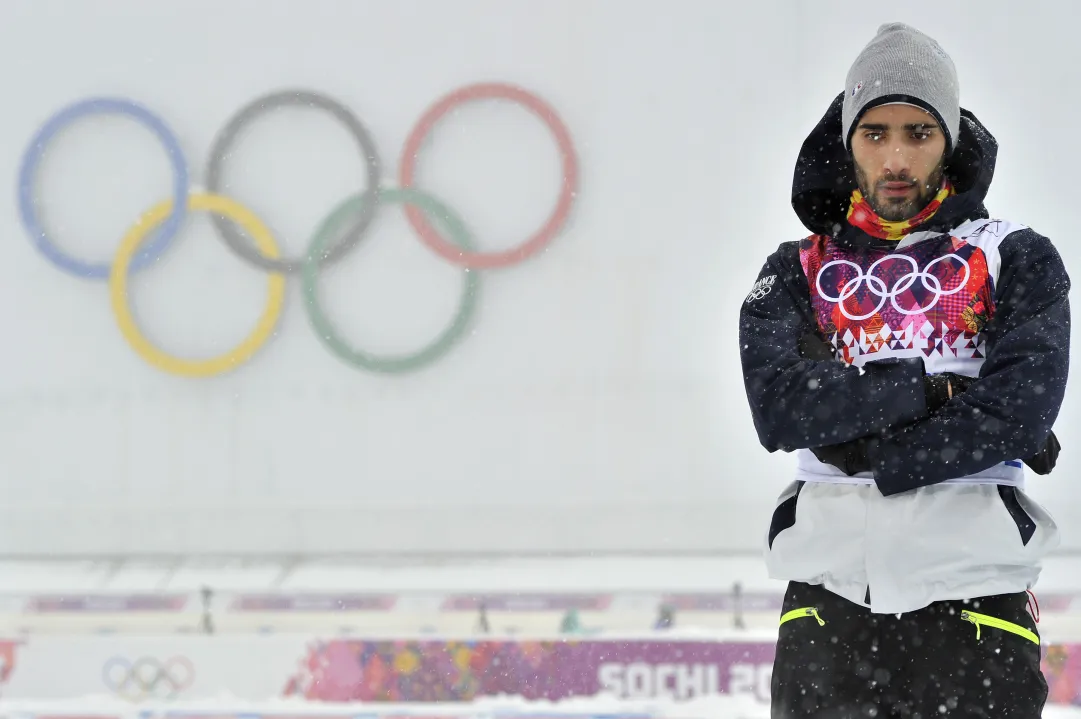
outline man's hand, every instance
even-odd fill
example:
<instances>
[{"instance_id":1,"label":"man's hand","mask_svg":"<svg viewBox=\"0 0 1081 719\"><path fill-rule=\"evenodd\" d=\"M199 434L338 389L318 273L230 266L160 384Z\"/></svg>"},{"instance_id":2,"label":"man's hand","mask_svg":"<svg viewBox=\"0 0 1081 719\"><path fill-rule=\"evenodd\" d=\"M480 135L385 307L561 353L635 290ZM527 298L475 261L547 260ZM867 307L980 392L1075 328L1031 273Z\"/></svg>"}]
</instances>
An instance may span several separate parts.
<instances>
[{"instance_id":1,"label":"man's hand","mask_svg":"<svg viewBox=\"0 0 1081 719\"><path fill-rule=\"evenodd\" d=\"M948 372L925 375L924 381L925 395L929 413L933 414L944 406L952 397L964 392L976 379L971 377Z\"/></svg>"},{"instance_id":2,"label":"man's hand","mask_svg":"<svg viewBox=\"0 0 1081 719\"><path fill-rule=\"evenodd\" d=\"M860 472L870 471L871 467L866 448L866 440L862 438L843 443L815 448L810 450L821 462L835 466L848 476L852 476Z\"/></svg>"},{"instance_id":3,"label":"man's hand","mask_svg":"<svg viewBox=\"0 0 1081 719\"><path fill-rule=\"evenodd\" d=\"M834 348L820 337L817 333L809 332L801 336L798 343L800 354L802 357L819 361L834 360L835 358Z\"/></svg>"},{"instance_id":4,"label":"man's hand","mask_svg":"<svg viewBox=\"0 0 1081 719\"><path fill-rule=\"evenodd\" d=\"M1026 465L1035 472L1040 475L1045 475L1050 473L1056 465L1060 449L1060 444L1052 430L1042 450L1035 455L1023 460Z\"/></svg>"}]
</instances>

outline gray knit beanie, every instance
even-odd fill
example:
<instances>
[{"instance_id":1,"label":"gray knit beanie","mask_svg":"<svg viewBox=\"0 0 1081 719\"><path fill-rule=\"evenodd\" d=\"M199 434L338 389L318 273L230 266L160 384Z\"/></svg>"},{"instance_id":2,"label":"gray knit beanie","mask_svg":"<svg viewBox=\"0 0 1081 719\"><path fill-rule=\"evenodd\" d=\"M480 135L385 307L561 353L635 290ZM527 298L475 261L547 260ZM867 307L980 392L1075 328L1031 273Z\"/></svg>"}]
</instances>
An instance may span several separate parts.
<instances>
[{"instance_id":1,"label":"gray knit beanie","mask_svg":"<svg viewBox=\"0 0 1081 719\"><path fill-rule=\"evenodd\" d=\"M947 155L956 147L960 121L959 86L954 62L936 41L918 30L903 23L889 23L881 26L876 35L861 52L848 72L842 109L843 139L846 148L850 148L850 139L857 121L865 111L879 105L901 102L917 105L934 115L946 132Z\"/></svg>"}]
</instances>

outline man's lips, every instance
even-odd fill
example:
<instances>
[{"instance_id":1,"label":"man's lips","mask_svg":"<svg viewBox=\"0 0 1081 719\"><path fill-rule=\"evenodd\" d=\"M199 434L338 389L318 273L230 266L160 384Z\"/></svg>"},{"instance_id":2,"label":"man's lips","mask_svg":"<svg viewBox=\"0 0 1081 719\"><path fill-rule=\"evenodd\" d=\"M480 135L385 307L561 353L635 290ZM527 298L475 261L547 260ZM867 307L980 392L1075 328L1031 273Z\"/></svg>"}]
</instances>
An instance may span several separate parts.
<instances>
[{"instance_id":1,"label":"man's lips","mask_svg":"<svg viewBox=\"0 0 1081 719\"><path fill-rule=\"evenodd\" d=\"M887 195L892 196L898 196L907 194L916 187L913 183L899 182L889 182L882 185L882 192Z\"/></svg>"}]
</instances>

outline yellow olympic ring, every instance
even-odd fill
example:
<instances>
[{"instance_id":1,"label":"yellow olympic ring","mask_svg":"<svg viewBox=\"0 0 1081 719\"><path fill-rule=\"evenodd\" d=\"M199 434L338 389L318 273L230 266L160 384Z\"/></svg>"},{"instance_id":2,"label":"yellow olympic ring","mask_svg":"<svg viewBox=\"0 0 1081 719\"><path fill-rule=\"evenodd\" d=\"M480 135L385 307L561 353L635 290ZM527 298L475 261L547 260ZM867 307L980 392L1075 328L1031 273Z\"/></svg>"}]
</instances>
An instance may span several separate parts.
<instances>
[{"instance_id":1,"label":"yellow olympic ring","mask_svg":"<svg viewBox=\"0 0 1081 719\"><path fill-rule=\"evenodd\" d=\"M282 312L285 293L285 276L280 273L269 273L267 304L253 331L235 348L219 356L201 360L189 360L170 355L154 345L145 337L135 321L128 302L127 279L130 264L147 235L170 215L174 201L165 200L144 213L126 233L117 251L109 277L109 287L112 307L122 335L137 354L150 364L164 371L184 377L207 377L228 372L251 358L271 337ZM270 231L255 214L234 200L220 195L196 192L188 195L187 208L193 211L207 211L226 216L240 225L253 240L263 255L269 258L279 258L279 249Z\"/></svg>"}]
</instances>

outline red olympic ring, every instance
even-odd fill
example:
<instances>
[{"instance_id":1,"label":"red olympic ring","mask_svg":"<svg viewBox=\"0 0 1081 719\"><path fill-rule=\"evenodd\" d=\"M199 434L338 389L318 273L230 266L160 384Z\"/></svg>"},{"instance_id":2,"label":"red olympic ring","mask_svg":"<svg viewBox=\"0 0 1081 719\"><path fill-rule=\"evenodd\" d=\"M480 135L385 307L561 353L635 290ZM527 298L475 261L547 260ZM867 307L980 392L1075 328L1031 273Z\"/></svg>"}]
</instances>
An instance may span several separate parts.
<instances>
[{"instance_id":1,"label":"red olympic ring","mask_svg":"<svg viewBox=\"0 0 1081 719\"><path fill-rule=\"evenodd\" d=\"M401 187L413 187L417 158L421 146L437 122L455 106L478 99L503 99L518 103L537 115L555 136L562 159L563 181L559 198L551 214L543 226L522 244L504 251L485 252L464 250L441 236L418 209L408 205L404 211L410 223L421 239L428 247L450 262L467 268L482 269L502 268L524 260L544 248L556 235L568 217L576 193L578 178L578 165L570 133L552 108L541 99L516 86L500 83L481 83L464 87L446 95L431 106L420 119L405 142L400 162L399 183Z\"/></svg>"}]
</instances>

